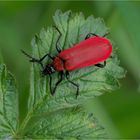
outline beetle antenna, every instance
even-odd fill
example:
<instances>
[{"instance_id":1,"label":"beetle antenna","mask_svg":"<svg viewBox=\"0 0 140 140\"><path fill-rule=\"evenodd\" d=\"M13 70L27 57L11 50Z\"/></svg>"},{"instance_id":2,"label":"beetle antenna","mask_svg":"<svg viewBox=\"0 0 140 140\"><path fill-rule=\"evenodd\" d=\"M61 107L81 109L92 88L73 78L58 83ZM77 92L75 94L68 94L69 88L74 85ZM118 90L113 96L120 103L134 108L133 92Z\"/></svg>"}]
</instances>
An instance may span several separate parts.
<instances>
[{"instance_id":1,"label":"beetle antenna","mask_svg":"<svg viewBox=\"0 0 140 140\"><path fill-rule=\"evenodd\" d=\"M28 61L32 62L36 62L42 65L41 62L42 59L40 60L37 59L32 57L32 56L28 54L24 51L21 49L21 52L26 56L31 59Z\"/></svg>"},{"instance_id":2,"label":"beetle antenna","mask_svg":"<svg viewBox=\"0 0 140 140\"><path fill-rule=\"evenodd\" d=\"M34 58L30 55L26 53L26 52L21 49L21 52L28 57L32 59L28 60L31 62L35 62L40 64L43 69L44 67L41 61L44 60L42 58L39 60L35 58ZM44 56L43 58L45 58Z\"/></svg>"},{"instance_id":3,"label":"beetle antenna","mask_svg":"<svg viewBox=\"0 0 140 140\"><path fill-rule=\"evenodd\" d=\"M32 59L33 59L33 57L25 52L25 51L21 49L21 52L28 57Z\"/></svg>"}]
</instances>

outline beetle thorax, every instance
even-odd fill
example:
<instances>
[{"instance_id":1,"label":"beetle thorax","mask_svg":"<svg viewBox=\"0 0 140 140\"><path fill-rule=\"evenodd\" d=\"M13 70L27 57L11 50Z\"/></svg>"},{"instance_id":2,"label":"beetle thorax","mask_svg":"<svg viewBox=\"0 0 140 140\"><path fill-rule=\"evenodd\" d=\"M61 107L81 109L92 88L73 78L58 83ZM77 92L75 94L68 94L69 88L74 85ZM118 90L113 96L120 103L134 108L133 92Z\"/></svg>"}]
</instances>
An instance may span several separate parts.
<instances>
[{"instance_id":1,"label":"beetle thorax","mask_svg":"<svg viewBox=\"0 0 140 140\"><path fill-rule=\"evenodd\" d=\"M53 65L57 72L58 71L63 71L64 69L64 62L60 57L56 57L53 62Z\"/></svg>"}]
</instances>

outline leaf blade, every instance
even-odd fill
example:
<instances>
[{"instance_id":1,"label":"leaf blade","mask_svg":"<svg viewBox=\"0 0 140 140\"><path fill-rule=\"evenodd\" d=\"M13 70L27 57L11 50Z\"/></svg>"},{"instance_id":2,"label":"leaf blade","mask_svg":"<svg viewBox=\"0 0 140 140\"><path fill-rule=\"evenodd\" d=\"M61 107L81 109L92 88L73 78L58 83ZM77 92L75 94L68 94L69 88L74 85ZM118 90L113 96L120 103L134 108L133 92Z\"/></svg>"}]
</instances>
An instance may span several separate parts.
<instances>
[{"instance_id":1,"label":"leaf blade","mask_svg":"<svg viewBox=\"0 0 140 140\"><path fill-rule=\"evenodd\" d=\"M57 112L57 114L51 114L48 118L48 119L43 118L31 128L29 133L26 133L26 137L39 138L48 137L48 136L52 137L56 139L83 139L102 138L106 138L106 134L103 128L99 125L97 121L93 116L92 114L88 115L86 113L82 112L76 108L71 108L73 109L64 110L61 112ZM41 127L38 127L39 126Z\"/></svg>"},{"instance_id":2,"label":"leaf blade","mask_svg":"<svg viewBox=\"0 0 140 140\"><path fill-rule=\"evenodd\" d=\"M55 96L51 97L49 89L49 79L47 76L41 77L40 73L41 69L40 65L34 64L31 65L31 94L29 97L29 104L28 109L31 114L31 119L39 114L46 117L44 119L49 121L51 114L60 112L61 115L63 115L63 110L68 110L82 104L87 100L95 97L100 95L105 92L113 90L119 87L118 79L124 77L125 71L119 66L119 62L114 50L112 59L107 59L107 66L103 69L95 67L90 67L82 69L72 72L71 77L72 81L76 82L76 83L80 84L80 94L76 100L75 95L75 89L70 89L72 86L65 80L61 83L59 87L57 88ZM82 14L73 14L69 11L65 13L60 12L62 11L57 11L54 17L55 24L63 34L60 40L60 46L64 49L69 48L73 44L78 43L82 40L84 40L85 36L88 32L92 32L102 36L108 31L102 19L95 19L92 15L86 19ZM58 34L56 30L51 27L47 30L43 28L40 33L41 34L36 35L32 41L33 55L35 58L39 58L44 55L48 52L51 52L53 56L56 56L57 54L55 47L57 38L58 38ZM58 78L57 74L52 75L53 84L55 84ZM32 132L37 130L28 130L24 133L27 135ZM43 64L52 63L47 59L45 59ZM44 136L45 138L49 136L55 137L55 133L53 136L48 134ZM40 119L35 122L40 124ZM26 125L26 127L22 129L26 129L28 125L28 121ZM54 117L58 118L58 114ZM55 128L55 124L53 122L54 126ZM31 124L34 126L34 123Z\"/></svg>"},{"instance_id":3,"label":"leaf blade","mask_svg":"<svg viewBox=\"0 0 140 140\"><path fill-rule=\"evenodd\" d=\"M15 135L18 128L18 96L16 88L15 81L12 75L6 70L6 66L1 64L0 67L0 138L9 137L13 137Z\"/></svg>"},{"instance_id":4,"label":"leaf blade","mask_svg":"<svg viewBox=\"0 0 140 140\"><path fill-rule=\"evenodd\" d=\"M65 13L63 13L59 10L55 12L54 20L55 24L60 30L64 35L60 40L60 45L66 49L70 46L71 42L75 44L76 43L81 42L79 41L84 40L84 34L86 34L89 32L93 32L97 34L102 36L103 35L108 31L108 28L106 28L102 19L99 18L95 20L93 16L91 16L86 19L84 18L83 14L73 14L69 11ZM106 86L102 84L107 81L110 77L110 79L114 79L114 84L116 83L117 85L117 78L122 77L120 76L125 74L122 68L118 66L118 61L116 57L112 58L112 61L107 59L107 66L106 68L101 70L101 69L95 67L91 67L72 72L71 77L71 79L77 83L79 83L82 85L81 92L83 92L90 88L90 83L86 84L84 83L82 78L89 79L93 79L92 82L95 81L95 83L100 76L100 86L98 83L98 87L104 87L103 89L107 89L105 87L110 86L109 90L113 90L113 85L112 88L109 84L109 82ZM33 47L33 55L34 55L38 58L39 56L43 56L45 52L49 51L49 45L44 45L47 44L51 44L51 47L52 55L56 55L55 45L56 39L57 41L58 34L54 34L55 30L56 29L50 28L49 27L47 32L44 28L41 32L33 41L35 43L32 43ZM40 79L39 67L35 64L33 65L35 72L34 77L37 77L35 82L37 89L35 95L36 95L40 94L40 97L37 96L37 100L38 98L43 98L43 100L49 98L47 99L53 100L50 95L45 95L46 91L48 93L49 86L48 84L49 80L47 76L43 80L42 76ZM59 98L63 98L65 105L66 98L70 96L75 102L75 99L74 94L71 94L69 89L66 87L70 86L65 80L60 86L64 85L64 89L67 89L67 95L61 94L65 92L63 91L58 91L62 89L61 87L61 89L58 87L56 98L56 100ZM110 68L115 65L112 62L113 60L116 65L116 69L120 69L121 72L113 71L114 69ZM53 75L54 83L56 82L56 75ZM91 83L91 90L96 90ZM43 95L41 95L41 91L43 88ZM113 73L110 75L109 77L109 73ZM108 79L106 78L107 76L108 74ZM40 88L40 91L37 90ZM79 101L78 99L77 106ZM49 103L46 105L49 106ZM82 88L84 89L86 90L82 90ZM79 35L82 34L82 36ZM74 38L79 38L77 39Z\"/></svg>"}]
</instances>

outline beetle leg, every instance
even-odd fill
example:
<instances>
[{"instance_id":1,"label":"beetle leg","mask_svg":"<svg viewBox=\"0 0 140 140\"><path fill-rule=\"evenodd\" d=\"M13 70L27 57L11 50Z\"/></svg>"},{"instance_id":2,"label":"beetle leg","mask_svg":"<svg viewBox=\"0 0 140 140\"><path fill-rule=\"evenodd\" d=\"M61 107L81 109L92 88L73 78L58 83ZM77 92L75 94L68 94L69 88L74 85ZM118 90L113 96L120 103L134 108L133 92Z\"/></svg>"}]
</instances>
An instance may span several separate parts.
<instances>
[{"instance_id":1,"label":"beetle leg","mask_svg":"<svg viewBox=\"0 0 140 140\"><path fill-rule=\"evenodd\" d=\"M102 68L104 68L106 65L106 61L104 61L104 64L100 64L99 62L99 64L95 64L95 66Z\"/></svg>"},{"instance_id":2,"label":"beetle leg","mask_svg":"<svg viewBox=\"0 0 140 140\"><path fill-rule=\"evenodd\" d=\"M70 72L66 71L66 78L68 81L69 82L77 88L76 95L76 100L79 94L79 85L75 83L69 79L69 73Z\"/></svg>"},{"instance_id":3,"label":"beetle leg","mask_svg":"<svg viewBox=\"0 0 140 140\"><path fill-rule=\"evenodd\" d=\"M59 29L55 26L52 26L58 31L59 35L58 38L56 42L56 49L59 54L61 51L60 47L59 46L59 41L62 35L62 34Z\"/></svg>"},{"instance_id":4,"label":"beetle leg","mask_svg":"<svg viewBox=\"0 0 140 140\"><path fill-rule=\"evenodd\" d=\"M46 54L41 58L39 60L41 63L45 58L46 57L48 56L50 59L54 60L54 56L53 58L50 54Z\"/></svg>"},{"instance_id":5,"label":"beetle leg","mask_svg":"<svg viewBox=\"0 0 140 140\"><path fill-rule=\"evenodd\" d=\"M49 74L50 80L50 89L51 95L54 95L57 87L62 81L63 79L63 71L58 74L60 74L60 78L56 83L54 88L52 90L52 78L51 74Z\"/></svg>"},{"instance_id":6,"label":"beetle leg","mask_svg":"<svg viewBox=\"0 0 140 140\"><path fill-rule=\"evenodd\" d=\"M47 57L48 57L53 60L54 60L54 56L53 58L50 54L47 54L45 55L41 58L40 59L36 59L34 58L29 61L32 62L36 62L40 64L41 64L41 65L44 70L44 67L42 61Z\"/></svg>"},{"instance_id":7,"label":"beetle leg","mask_svg":"<svg viewBox=\"0 0 140 140\"><path fill-rule=\"evenodd\" d=\"M105 33L102 37L105 37L109 35L111 33L107 32L109 33Z\"/></svg>"},{"instance_id":8,"label":"beetle leg","mask_svg":"<svg viewBox=\"0 0 140 140\"><path fill-rule=\"evenodd\" d=\"M85 38L85 40L91 37L92 36L96 36L97 37L99 36L93 33L88 33Z\"/></svg>"}]
</instances>

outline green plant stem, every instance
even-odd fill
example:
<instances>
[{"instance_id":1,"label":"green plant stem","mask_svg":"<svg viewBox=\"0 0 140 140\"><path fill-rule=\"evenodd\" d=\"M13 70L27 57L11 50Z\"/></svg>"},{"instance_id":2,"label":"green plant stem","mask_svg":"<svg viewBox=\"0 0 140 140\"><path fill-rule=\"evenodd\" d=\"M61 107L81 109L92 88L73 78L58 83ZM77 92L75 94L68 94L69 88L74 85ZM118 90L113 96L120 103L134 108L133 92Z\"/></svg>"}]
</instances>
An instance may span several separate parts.
<instances>
[{"instance_id":1,"label":"green plant stem","mask_svg":"<svg viewBox=\"0 0 140 140\"><path fill-rule=\"evenodd\" d=\"M21 125L18 132L17 131L17 135L21 137L24 136L25 130L26 127L29 121L32 117L33 112L31 111L29 111L26 116Z\"/></svg>"}]
</instances>

